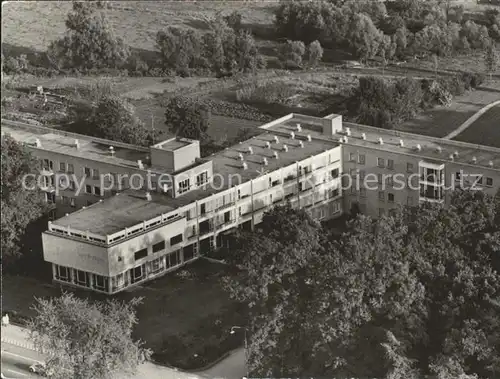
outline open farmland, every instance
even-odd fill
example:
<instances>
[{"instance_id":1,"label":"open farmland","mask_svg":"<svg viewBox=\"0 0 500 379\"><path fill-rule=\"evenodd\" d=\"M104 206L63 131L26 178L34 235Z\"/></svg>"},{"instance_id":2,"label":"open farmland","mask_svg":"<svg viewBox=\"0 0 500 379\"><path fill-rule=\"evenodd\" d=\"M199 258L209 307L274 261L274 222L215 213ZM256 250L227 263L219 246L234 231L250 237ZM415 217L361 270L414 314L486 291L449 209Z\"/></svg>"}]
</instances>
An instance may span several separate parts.
<instances>
[{"instance_id":1,"label":"open farmland","mask_svg":"<svg viewBox=\"0 0 500 379\"><path fill-rule=\"evenodd\" d=\"M242 14L244 24L261 25L271 24L273 19L273 8L277 2L234 2L230 1L204 2L180 2L130 1L125 2L109 1L106 14L117 35L123 38L131 47L143 50L154 50L156 33L160 30L169 26L188 27L202 30L207 28L206 21L220 11L227 13L237 10ZM65 21L67 13L71 10L71 2L57 1L42 2L34 1L30 2L10 2L2 5L2 43L36 51L44 51L53 40L61 37L65 31Z\"/></svg>"},{"instance_id":2,"label":"open farmland","mask_svg":"<svg viewBox=\"0 0 500 379\"><path fill-rule=\"evenodd\" d=\"M489 110L481 116L464 131L454 138L455 140L472 143L496 147L500 148L500 105L497 105ZM499 91L498 95L500 95Z\"/></svg>"}]
</instances>

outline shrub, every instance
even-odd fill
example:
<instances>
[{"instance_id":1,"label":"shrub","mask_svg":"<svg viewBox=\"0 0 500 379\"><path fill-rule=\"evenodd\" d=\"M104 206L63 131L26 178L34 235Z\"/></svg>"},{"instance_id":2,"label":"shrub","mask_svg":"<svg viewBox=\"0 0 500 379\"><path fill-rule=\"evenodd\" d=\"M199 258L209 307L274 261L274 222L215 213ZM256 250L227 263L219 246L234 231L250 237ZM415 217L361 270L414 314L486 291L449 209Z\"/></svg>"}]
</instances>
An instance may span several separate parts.
<instances>
[{"instance_id":1,"label":"shrub","mask_svg":"<svg viewBox=\"0 0 500 379\"><path fill-rule=\"evenodd\" d=\"M305 53L305 44L301 41L295 41L287 40L287 42L282 44L279 49L279 59L282 67L287 68L301 68L302 64L302 60Z\"/></svg>"},{"instance_id":2,"label":"shrub","mask_svg":"<svg viewBox=\"0 0 500 379\"><path fill-rule=\"evenodd\" d=\"M282 82L265 82L267 83L259 84L251 83L236 91L236 97L237 101L247 103L253 103L276 104L284 103L287 99L291 97L295 92L292 87Z\"/></svg>"}]
</instances>

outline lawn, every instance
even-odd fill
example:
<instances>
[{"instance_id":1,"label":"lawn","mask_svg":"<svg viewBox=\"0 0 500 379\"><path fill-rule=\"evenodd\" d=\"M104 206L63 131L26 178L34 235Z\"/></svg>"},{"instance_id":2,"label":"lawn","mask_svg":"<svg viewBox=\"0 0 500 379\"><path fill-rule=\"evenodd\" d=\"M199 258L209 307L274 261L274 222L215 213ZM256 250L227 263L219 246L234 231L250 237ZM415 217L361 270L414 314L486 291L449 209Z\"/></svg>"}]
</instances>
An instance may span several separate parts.
<instances>
[{"instance_id":1,"label":"lawn","mask_svg":"<svg viewBox=\"0 0 500 379\"><path fill-rule=\"evenodd\" d=\"M453 139L460 141L496 147L500 148L500 105L497 105L489 110L481 116L465 130ZM500 99L500 90L498 96Z\"/></svg>"},{"instance_id":2,"label":"lawn","mask_svg":"<svg viewBox=\"0 0 500 379\"><path fill-rule=\"evenodd\" d=\"M221 286L220 279L225 272L225 266L201 259L174 273L168 274L163 277L115 296L118 299L126 301L134 297L143 297L143 302L138 309L139 324L135 328L134 336L145 341L147 346L153 350L155 360L184 369L197 369L217 359L230 350L239 347L241 340L233 338L228 332L232 325L240 325L245 322L244 311L241 306L232 301ZM61 292L60 287L28 277L3 275L3 297L2 301L3 311L11 313L13 321L20 316L31 317L35 314L31 308L34 296L41 297L58 296ZM76 290L76 295L102 301L107 297L86 291Z\"/></svg>"}]
</instances>

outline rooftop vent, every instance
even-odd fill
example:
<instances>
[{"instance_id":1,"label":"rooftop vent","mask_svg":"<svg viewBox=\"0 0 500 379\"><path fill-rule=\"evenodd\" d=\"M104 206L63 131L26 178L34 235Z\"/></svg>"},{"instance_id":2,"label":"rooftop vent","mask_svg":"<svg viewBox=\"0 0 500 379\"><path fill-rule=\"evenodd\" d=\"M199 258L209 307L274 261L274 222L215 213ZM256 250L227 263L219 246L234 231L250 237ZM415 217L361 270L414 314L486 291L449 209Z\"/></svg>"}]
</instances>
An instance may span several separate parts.
<instances>
[{"instance_id":1,"label":"rooftop vent","mask_svg":"<svg viewBox=\"0 0 500 379\"><path fill-rule=\"evenodd\" d=\"M344 136L343 138L343 142L346 143L348 143L348 139L347 136Z\"/></svg>"},{"instance_id":2,"label":"rooftop vent","mask_svg":"<svg viewBox=\"0 0 500 379\"><path fill-rule=\"evenodd\" d=\"M137 160L137 164L139 169L144 169L144 166L142 160Z\"/></svg>"},{"instance_id":3,"label":"rooftop vent","mask_svg":"<svg viewBox=\"0 0 500 379\"><path fill-rule=\"evenodd\" d=\"M274 142L278 144L279 142L279 140L278 136L274 136Z\"/></svg>"},{"instance_id":4,"label":"rooftop vent","mask_svg":"<svg viewBox=\"0 0 500 379\"><path fill-rule=\"evenodd\" d=\"M238 155L240 160L243 161L244 159L244 157L242 153L238 153L240 154Z\"/></svg>"},{"instance_id":5,"label":"rooftop vent","mask_svg":"<svg viewBox=\"0 0 500 379\"><path fill-rule=\"evenodd\" d=\"M283 145L283 151L288 152L288 146L287 145Z\"/></svg>"},{"instance_id":6,"label":"rooftop vent","mask_svg":"<svg viewBox=\"0 0 500 379\"><path fill-rule=\"evenodd\" d=\"M250 145L248 148L248 152L249 154L253 154L253 149Z\"/></svg>"},{"instance_id":7,"label":"rooftop vent","mask_svg":"<svg viewBox=\"0 0 500 379\"><path fill-rule=\"evenodd\" d=\"M268 161L267 158L263 157L262 162L263 165L267 166L268 165Z\"/></svg>"},{"instance_id":8,"label":"rooftop vent","mask_svg":"<svg viewBox=\"0 0 500 379\"><path fill-rule=\"evenodd\" d=\"M382 145L384 144L382 143L384 143L382 138L379 138L378 141L379 144Z\"/></svg>"},{"instance_id":9,"label":"rooftop vent","mask_svg":"<svg viewBox=\"0 0 500 379\"><path fill-rule=\"evenodd\" d=\"M74 146L78 149L80 148L79 141L80 140L76 139L74 141Z\"/></svg>"},{"instance_id":10,"label":"rooftop vent","mask_svg":"<svg viewBox=\"0 0 500 379\"><path fill-rule=\"evenodd\" d=\"M307 139L309 142L312 141L312 138L310 134L308 134L307 137Z\"/></svg>"},{"instance_id":11,"label":"rooftop vent","mask_svg":"<svg viewBox=\"0 0 500 379\"><path fill-rule=\"evenodd\" d=\"M361 135L363 140L366 140L366 133L362 133L362 135Z\"/></svg>"},{"instance_id":12,"label":"rooftop vent","mask_svg":"<svg viewBox=\"0 0 500 379\"><path fill-rule=\"evenodd\" d=\"M456 157L460 156L459 155L458 151L456 151L452 154Z\"/></svg>"},{"instance_id":13,"label":"rooftop vent","mask_svg":"<svg viewBox=\"0 0 500 379\"><path fill-rule=\"evenodd\" d=\"M269 149L271 149L271 144L268 140L266 143L266 147Z\"/></svg>"},{"instance_id":14,"label":"rooftop vent","mask_svg":"<svg viewBox=\"0 0 500 379\"><path fill-rule=\"evenodd\" d=\"M300 132L301 130L302 132L302 128L300 123L297 123L296 126L296 131Z\"/></svg>"},{"instance_id":15,"label":"rooftop vent","mask_svg":"<svg viewBox=\"0 0 500 379\"><path fill-rule=\"evenodd\" d=\"M454 157L452 153L451 155L450 153L449 158L451 161L454 161Z\"/></svg>"},{"instance_id":16,"label":"rooftop vent","mask_svg":"<svg viewBox=\"0 0 500 379\"><path fill-rule=\"evenodd\" d=\"M299 146L302 148L304 148L304 144L303 141L299 141Z\"/></svg>"},{"instance_id":17,"label":"rooftop vent","mask_svg":"<svg viewBox=\"0 0 500 379\"><path fill-rule=\"evenodd\" d=\"M423 150L422 149L420 144L417 144L416 146L416 150L419 151Z\"/></svg>"},{"instance_id":18,"label":"rooftop vent","mask_svg":"<svg viewBox=\"0 0 500 379\"><path fill-rule=\"evenodd\" d=\"M341 143L343 143L343 139L344 141L343 137L339 137L338 141Z\"/></svg>"},{"instance_id":19,"label":"rooftop vent","mask_svg":"<svg viewBox=\"0 0 500 379\"><path fill-rule=\"evenodd\" d=\"M477 163L477 159L474 155L472 158L472 163L475 163L473 164Z\"/></svg>"},{"instance_id":20,"label":"rooftop vent","mask_svg":"<svg viewBox=\"0 0 500 379\"><path fill-rule=\"evenodd\" d=\"M291 139L295 139L295 134L292 130L292 132L290 132L290 137Z\"/></svg>"},{"instance_id":21,"label":"rooftop vent","mask_svg":"<svg viewBox=\"0 0 500 379\"><path fill-rule=\"evenodd\" d=\"M494 165L493 161L489 161L489 167L493 167Z\"/></svg>"},{"instance_id":22,"label":"rooftop vent","mask_svg":"<svg viewBox=\"0 0 500 379\"><path fill-rule=\"evenodd\" d=\"M248 168L248 164L246 162L242 162L242 166L243 170L247 170Z\"/></svg>"},{"instance_id":23,"label":"rooftop vent","mask_svg":"<svg viewBox=\"0 0 500 379\"><path fill-rule=\"evenodd\" d=\"M163 190L164 193L167 193L168 191L168 186L165 182L163 185L162 191Z\"/></svg>"},{"instance_id":24,"label":"rooftop vent","mask_svg":"<svg viewBox=\"0 0 500 379\"><path fill-rule=\"evenodd\" d=\"M275 159L279 159L279 156L277 151L274 151L273 155Z\"/></svg>"},{"instance_id":25,"label":"rooftop vent","mask_svg":"<svg viewBox=\"0 0 500 379\"><path fill-rule=\"evenodd\" d=\"M346 127L346 132L347 136L351 136L352 132L351 134L351 129L348 127Z\"/></svg>"},{"instance_id":26,"label":"rooftop vent","mask_svg":"<svg viewBox=\"0 0 500 379\"><path fill-rule=\"evenodd\" d=\"M114 148L113 146L109 146L109 152L111 156L114 156L115 153Z\"/></svg>"},{"instance_id":27,"label":"rooftop vent","mask_svg":"<svg viewBox=\"0 0 500 379\"><path fill-rule=\"evenodd\" d=\"M151 194L148 192L146 192L145 197L147 201L151 201L152 199Z\"/></svg>"},{"instance_id":28,"label":"rooftop vent","mask_svg":"<svg viewBox=\"0 0 500 379\"><path fill-rule=\"evenodd\" d=\"M39 148L42 146L40 139L37 138L35 141L35 146Z\"/></svg>"},{"instance_id":29,"label":"rooftop vent","mask_svg":"<svg viewBox=\"0 0 500 379\"><path fill-rule=\"evenodd\" d=\"M400 147L404 147L404 142L401 138L399 141L399 143Z\"/></svg>"},{"instance_id":30,"label":"rooftop vent","mask_svg":"<svg viewBox=\"0 0 500 379\"><path fill-rule=\"evenodd\" d=\"M441 153L442 151L441 145L440 147L439 145L436 149L437 154L438 153Z\"/></svg>"}]
</instances>

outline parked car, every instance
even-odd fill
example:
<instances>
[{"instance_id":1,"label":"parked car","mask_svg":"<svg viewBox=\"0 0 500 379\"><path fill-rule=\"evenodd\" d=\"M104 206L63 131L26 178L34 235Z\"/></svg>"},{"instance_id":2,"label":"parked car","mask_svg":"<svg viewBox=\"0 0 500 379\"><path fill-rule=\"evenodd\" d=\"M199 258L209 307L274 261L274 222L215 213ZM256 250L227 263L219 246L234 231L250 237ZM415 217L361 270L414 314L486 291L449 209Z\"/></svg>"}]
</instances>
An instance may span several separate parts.
<instances>
[{"instance_id":1,"label":"parked car","mask_svg":"<svg viewBox=\"0 0 500 379\"><path fill-rule=\"evenodd\" d=\"M45 363L41 362L37 362L30 366L30 372L40 375L44 377L50 376L49 375L49 373Z\"/></svg>"}]
</instances>

